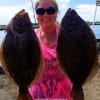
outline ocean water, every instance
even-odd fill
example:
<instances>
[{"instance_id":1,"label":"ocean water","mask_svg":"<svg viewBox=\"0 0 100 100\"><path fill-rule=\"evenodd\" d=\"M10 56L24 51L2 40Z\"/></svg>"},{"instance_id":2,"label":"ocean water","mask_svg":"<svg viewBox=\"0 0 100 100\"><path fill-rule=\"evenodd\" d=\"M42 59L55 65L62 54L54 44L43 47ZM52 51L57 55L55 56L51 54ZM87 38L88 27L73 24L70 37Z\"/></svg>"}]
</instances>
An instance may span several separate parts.
<instances>
[{"instance_id":1,"label":"ocean water","mask_svg":"<svg viewBox=\"0 0 100 100\"><path fill-rule=\"evenodd\" d=\"M0 47L2 42L3 41L6 34L4 31L0 31Z\"/></svg>"},{"instance_id":2,"label":"ocean water","mask_svg":"<svg viewBox=\"0 0 100 100\"><path fill-rule=\"evenodd\" d=\"M100 25L91 25L90 27L93 31L97 39L100 39ZM0 46L6 34L4 31L0 31Z\"/></svg>"},{"instance_id":3,"label":"ocean water","mask_svg":"<svg viewBox=\"0 0 100 100\"><path fill-rule=\"evenodd\" d=\"M96 37L96 39L100 39L100 25L92 25L90 26L94 33Z\"/></svg>"},{"instance_id":4,"label":"ocean water","mask_svg":"<svg viewBox=\"0 0 100 100\"><path fill-rule=\"evenodd\" d=\"M96 37L96 39L100 39L100 25L91 25L90 27L93 31ZM3 41L6 34L4 31L0 31L0 47L1 45L1 44ZM0 65L1 67L1 63Z\"/></svg>"}]
</instances>

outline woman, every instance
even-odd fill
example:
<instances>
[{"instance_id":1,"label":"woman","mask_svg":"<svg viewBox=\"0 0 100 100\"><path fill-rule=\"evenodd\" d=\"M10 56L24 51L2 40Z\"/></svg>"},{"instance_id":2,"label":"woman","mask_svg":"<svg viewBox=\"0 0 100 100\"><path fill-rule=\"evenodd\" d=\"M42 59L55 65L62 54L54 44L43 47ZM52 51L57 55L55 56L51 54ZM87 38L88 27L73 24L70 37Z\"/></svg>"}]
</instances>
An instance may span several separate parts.
<instances>
[{"instance_id":1,"label":"woman","mask_svg":"<svg viewBox=\"0 0 100 100\"><path fill-rule=\"evenodd\" d=\"M65 76L58 65L56 57L56 49L58 36L58 32L59 28L56 24L56 20L58 12L58 7L55 1L53 0L38 0L36 4L36 9L37 19L39 24L39 28L35 30L36 32L36 34L39 40L42 51L43 56L45 64L45 66L43 72L41 76L37 82L30 87L29 90L30 93L33 99L33 100L36 99L57 99L72 100L70 93L72 88L72 84L70 80Z\"/></svg>"}]
</instances>

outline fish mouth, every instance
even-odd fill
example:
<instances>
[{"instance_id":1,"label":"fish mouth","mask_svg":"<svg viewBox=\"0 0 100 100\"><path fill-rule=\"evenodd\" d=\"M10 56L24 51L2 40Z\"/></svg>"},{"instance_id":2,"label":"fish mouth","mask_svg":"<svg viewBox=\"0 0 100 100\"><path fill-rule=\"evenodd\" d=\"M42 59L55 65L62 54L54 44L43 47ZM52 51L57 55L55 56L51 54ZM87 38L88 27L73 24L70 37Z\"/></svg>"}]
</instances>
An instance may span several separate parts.
<instances>
[{"instance_id":1,"label":"fish mouth","mask_svg":"<svg viewBox=\"0 0 100 100\"><path fill-rule=\"evenodd\" d=\"M26 15L28 13L24 10L26 9L22 9L21 11L16 14L16 18L20 18Z\"/></svg>"},{"instance_id":2,"label":"fish mouth","mask_svg":"<svg viewBox=\"0 0 100 100\"><path fill-rule=\"evenodd\" d=\"M71 15L72 9L70 7L67 11L67 15Z\"/></svg>"},{"instance_id":3,"label":"fish mouth","mask_svg":"<svg viewBox=\"0 0 100 100\"><path fill-rule=\"evenodd\" d=\"M70 8L68 9L66 14L68 15L66 16L76 16L77 14L75 10Z\"/></svg>"}]
</instances>

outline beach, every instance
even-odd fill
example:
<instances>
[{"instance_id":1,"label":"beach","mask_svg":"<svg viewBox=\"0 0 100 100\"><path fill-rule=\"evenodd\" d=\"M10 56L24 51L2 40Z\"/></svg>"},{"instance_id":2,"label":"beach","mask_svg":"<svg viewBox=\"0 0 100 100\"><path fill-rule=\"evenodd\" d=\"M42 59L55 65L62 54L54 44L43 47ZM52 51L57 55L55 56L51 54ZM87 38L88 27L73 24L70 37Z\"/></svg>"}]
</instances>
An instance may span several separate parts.
<instances>
[{"instance_id":1,"label":"beach","mask_svg":"<svg viewBox=\"0 0 100 100\"><path fill-rule=\"evenodd\" d=\"M16 98L18 94L18 88L19 87L15 86L15 84L12 84L14 83L10 81L6 75L0 75L0 100L16 100Z\"/></svg>"},{"instance_id":2,"label":"beach","mask_svg":"<svg viewBox=\"0 0 100 100\"><path fill-rule=\"evenodd\" d=\"M0 100L16 100L18 93L18 87L11 81L9 79L6 75L0 75ZM98 68L98 71L94 77L87 83L83 86L84 93L85 97L85 100L100 100L100 68Z\"/></svg>"},{"instance_id":3,"label":"beach","mask_svg":"<svg viewBox=\"0 0 100 100\"><path fill-rule=\"evenodd\" d=\"M99 67L97 74L92 78L94 79L92 79L83 86L85 98L85 100L100 100L100 69Z\"/></svg>"}]
</instances>

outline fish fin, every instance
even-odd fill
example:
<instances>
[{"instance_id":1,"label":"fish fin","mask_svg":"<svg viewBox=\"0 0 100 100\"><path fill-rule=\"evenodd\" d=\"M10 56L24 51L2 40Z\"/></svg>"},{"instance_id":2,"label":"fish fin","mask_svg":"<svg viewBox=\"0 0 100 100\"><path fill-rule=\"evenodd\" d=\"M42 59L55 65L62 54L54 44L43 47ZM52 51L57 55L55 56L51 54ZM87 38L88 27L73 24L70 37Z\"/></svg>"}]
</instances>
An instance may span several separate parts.
<instances>
[{"instance_id":1,"label":"fish fin","mask_svg":"<svg viewBox=\"0 0 100 100\"><path fill-rule=\"evenodd\" d=\"M32 98L30 94L29 93L27 88L25 89L21 89L23 88L19 87L19 93L17 99L18 100L32 100Z\"/></svg>"},{"instance_id":2,"label":"fish fin","mask_svg":"<svg viewBox=\"0 0 100 100\"><path fill-rule=\"evenodd\" d=\"M84 92L83 91L82 86L77 88L73 87L71 94L72 98L75 100L85 100L84 96Z\"/></svg>"}]
</instances>

